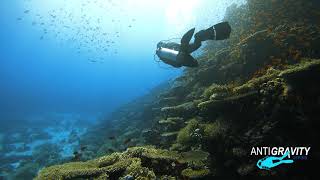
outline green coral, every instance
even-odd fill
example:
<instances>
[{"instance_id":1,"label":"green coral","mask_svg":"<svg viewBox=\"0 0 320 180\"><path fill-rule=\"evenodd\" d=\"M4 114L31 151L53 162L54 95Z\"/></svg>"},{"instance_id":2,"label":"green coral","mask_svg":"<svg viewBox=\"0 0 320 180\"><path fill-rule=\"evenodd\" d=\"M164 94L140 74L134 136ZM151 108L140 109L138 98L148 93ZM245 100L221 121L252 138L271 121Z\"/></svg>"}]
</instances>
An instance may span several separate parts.
<instances>
[{"instance_id":1,"label":"green coral","mask_svg":"<svg viewBox=\"0 0 320 180\"><path fill-rule=\"evenodd\" d=\"M167 137L178 136L176 135L180 132L164 132L166 133L162 133L161 136L163 137Z\"/></svg>"},{"instance_id":2,"label":"green coral","mask_svg":"<svg viewBox=\"0 0 320 180\"><path fill-rule=\"evenodd\" d=\"M233 91L234 93L239 94L245 93L254 90L259 89L260 85L278 77L279 78L283 78L289 80L290 80L295 77L298 77L305 73L309 73L313 71L319 71L320 64L320 60L308 59L302 59L300 63L288 66L285 70L281 71L273 68L269 68L267 72L263 76L249 80L249 81L242 85L234 88Z\"/></svg>"},{"instance_id":3,"label":"green coral","mask_svg":"<svg viewBox=\"0 0 320 180\"><path fill-rule=\"evenodd\" d=\"M215 122L211 123L204 124L200 125L203 127L203 136L204 138L210 140L218 138L216 137L220 137L224 135L225 135L228 128L228 126L226 122L220 119L217 119Z\"/></svg>"},{"instance_id":4,"label":"green coral","mask_svg":"<svg viewBox=\"0 0 320 180\"><path fill-rule=\"evenodd\" d=\"M208 99L214 96L214 97L223 96L232 90L231 89L231 88L225 85L220 85L213 83L215 84L213 84L204 90L203 95L202 93L202 97L205 99Z\"/></svg>"},{"instance_id":5,"label":"green coral","mask_svg":"<svg viewBox=\"0 0 320 180\"><path fill-rule=\"evenodd\" d=\"M318 71L320 66L320 62L319 60L305 59L301 59L302 62L296 65L294 65L290 66L287 70L285 70L279 74L280 77L289 78L289 77L299 73L301 73L310 71L314 68L318 68Z\"/></svg>"},{"instance_id":6,"label":"green coral","mask_svg":"<svg viewBox=\"0 0 320 180\"><path fill-rule=\"evenodd\" d=\"M135 178L133 179L140 180L145 180L152 179L156 179L154 172L145 167L142 167L141 161L142 160L138 158L134 158L132 161L132 162L126 170L124 174L126 174L126 176L130 175L131 176ZM123 177L119 179L125 179L125 177Z\"/></svg>"},{"instance_id":7,"label":"green coral","mask_svg":"<svg viewBox=\"0 0 320 180\"><path fill-rule=\"evenodd\" d=\"M178 123L182 122L183 120L183 118L179 117L170 117L166 119L161 119L159 122L159 124L162 124L175 125Z\"/></svg>"},{"instance_id":8,"label":"green coral","mask_svg":"<svg viewBox=\"0 0 320 180\"><path fill-rule=\"evenodd\" d=\"M192 136L192 133L198 128L199 124L197 120L195 119L191 119L188 123L186 127L182 128L179 132L177 138L177 143L184 145L189 145L193 144L196 139Z\"/></svg>"},{"instance_id":9,"label":"green coral","mask_svg":"<svg viewBox=\"0 0 320 180\"><path fill-rule=\"evenodd\" d=\"M240 86L234 88L233 91L234 93L239 94L247 93L248 92L253 91L259 88L260 85L270 80L275 78L279 75L280 71L272 68L270 68L265 75L262 76L257 78L254 78L250 80L244 84Z\"/></svg>"},{"instance_id":10,"label":"green coral","mask_svg":"<svg viewBox=\"0 0 320 180\"><path fill-rule=\"evenodd\" d=\"M38 180L47 179L66 179L81 178L90 177L90 176L94 177L106 172L106 170L100 169L93 160L88 162L76 162L68 163L61 165L57 165L46 168L40 171L39 175L34 179Z\"/></svg>"},{"instance_id":11,"label":"green coral","mask_svg":"<svg viewBox=\"0 0 320 180\"><path fill-rule=\"evenodd\" d=\"M198 106L199 110L204 114L209 113L214 113L218 114L227 110L230 109L234 108L234 105L239 104L243 101L247 100L250 98L254 97L257 93L257 91L253 90L251 90L251 91L240 94L236 94L230 95L230 96L223 99L215 100L210 100L199 103Z\"/></svg>"},{"instance_id":12,"label":"green coral","mask_svg":"<svg viewBox=\"0 0 320 180\"><path fill-rule=\"evenodd\" d=\"M196 170L190 168L186 168L188 169L184 169L182 172L182 175L185 177L192 179L202 178L208 176L210 173L211 172L207 169L198 169L200 170L196 169Z\"/></svg>"},{"instance_id":13,"label":"green coral","mask_svg":"<svg viewBox=\"0 0 320 180\"><path fill-rule=\"evenodd\" d=\"M195 102L186 102L188 103L184 103L177 106L165 107L162 108L161 111L170 116L177 117L183 117L187 115L191 115L194 114L195 110L196 110L196 106Z\"/></svg>"},{"instance_id":14,"label":"green coral","mask_svg":"<svg viewBox=\"0 0 320 180\"><path fill-rule=\"evenodd\" d=\"M36 178L36 179L62 179L60 180L69 179L94 178L95 179L122 179L127 176L131 176L137 179L154 179L166 176L171 177L182 177L182 170L191 166L192 163L199 160L195 160L195 156L202 158L199 161L203 162L202 160L206 154L203 152L190 152L183 154L173 151L157 149L151 146L146 146L144 147L138 147L128 148L124 153L115 153L92 160L84 162L74 162L48 167L41 170ZM207 165L204 163L202 165L198 164L197 168L202 169Z\"/></svg>"},{"instance_id":15,"label":"green coral","mask_svg":"<svg viewBox=\"0 0 320 180\"><path fill-rule=\"evenodd\" d=\"M179 162L182 163L186 163L191 167L195 168L199 168L204 167L207 162L208 158L210 154L207 152L200 150L192 150L190 151L181 153L181 157L179 158Z\"/></svg>"}]
</instances>

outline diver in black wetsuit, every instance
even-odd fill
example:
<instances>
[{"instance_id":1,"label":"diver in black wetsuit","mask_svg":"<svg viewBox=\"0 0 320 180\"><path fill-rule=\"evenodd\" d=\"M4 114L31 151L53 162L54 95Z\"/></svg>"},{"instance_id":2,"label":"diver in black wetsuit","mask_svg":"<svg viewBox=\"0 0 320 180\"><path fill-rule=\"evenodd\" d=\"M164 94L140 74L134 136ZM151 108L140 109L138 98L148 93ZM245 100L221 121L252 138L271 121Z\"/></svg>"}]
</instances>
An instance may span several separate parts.
<instances>
[{"instance_id":1,"label":"diver in black wetsuit","mask_svg":"<svg viewBox=\"0 0 320 180\"><path fill-rule=\"evenodd\" d=\"M190 54L201 47L202 42L208 40L223 40L229 38L231 32L231 28L228 22L222 22L211 27L205 30L201 30L194 35L194 42L190 44L190 41L194 33L195 27L184 34L181 40L181 44L175 43L169 43L159 42L157 45L156 55L165 63L177 68L182 66L191 67L197 67L198 63L196 59L193 58Z\"/></svg>"}]
</instances>

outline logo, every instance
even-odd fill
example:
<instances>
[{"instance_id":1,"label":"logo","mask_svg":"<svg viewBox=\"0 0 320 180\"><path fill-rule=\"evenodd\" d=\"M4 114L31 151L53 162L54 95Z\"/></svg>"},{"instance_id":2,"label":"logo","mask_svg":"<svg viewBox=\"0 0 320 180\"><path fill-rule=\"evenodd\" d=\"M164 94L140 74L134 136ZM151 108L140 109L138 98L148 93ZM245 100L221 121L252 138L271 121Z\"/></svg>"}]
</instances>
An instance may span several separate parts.
<instances>
[{"instance_id":1,"label":"logo","mask_svg":"<svg viewBox=\"0 0 320 180\"><path fill-rule=\"evenodd\" d=\"M259 160L258 160L257 164L258 168L262 169L269 170L272 168L284 163L289 164L289 163L293 163L295 161L291 160L284 160L284 158L286 158L289 154L291 152L287 151L282 157L268 156L265 157Z\"/></svg>"},{"instance_id":2,"label":"logo","mask_svg":"<svg viewBox=\"0 0 320 180\"><path fill-rule=\"evenodd\" d=\"M306 160L308 159L308 155L311 148L312 147L285 147L287 148L281 147L253 147L251 151L251 155L264 155L265 157L258 160L256 164L259 169L265 170L269 170L282 164L291 164L295 162L295 160Z\"/></svg>"}]
</instances>

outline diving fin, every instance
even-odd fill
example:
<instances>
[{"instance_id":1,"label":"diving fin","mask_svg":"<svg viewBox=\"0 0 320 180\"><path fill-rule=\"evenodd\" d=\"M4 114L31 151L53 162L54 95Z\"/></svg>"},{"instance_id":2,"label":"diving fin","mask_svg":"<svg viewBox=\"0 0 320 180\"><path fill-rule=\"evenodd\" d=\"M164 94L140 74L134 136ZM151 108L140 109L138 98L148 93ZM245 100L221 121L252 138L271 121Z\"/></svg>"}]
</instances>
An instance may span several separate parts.
<instances>
[{"instance_id":1,"label":"diving fin","mask_svg":"<svg viewBox=\"0 0 320 180\"><path fill-rule=\"evenodd\" d=\"M187 33L184 34L181 40L181 45L184 46L188 46L191 39L194 33L195 29L196 28L194 28L190 29Z\"/></svg>"},{"instance_id":2,"label":"diving fin","mask_svg":"<svg viewBox=\"0 0 320 180\"><path fill-rule=\"evenodd\" d=\"M216 35L215 40L221 40L228 39L230 37L231 31L231 27L228 22L221 22L223 23L219 23L213 26L216 33L215 33Z\"/></svg>"},{"instance_id":3,"label":"diving fin","mask_svg":"<svg viewBox=\"0 0 320 180\"><path fill-rule=\"evenodd\" d=\"M191 56L191 55L186 53L180 52L177 56L177 61L176 59L177 64L180 64L181 66L190 67L197 67L199 66L198 61Z\"/></svg>"}]
</instances>

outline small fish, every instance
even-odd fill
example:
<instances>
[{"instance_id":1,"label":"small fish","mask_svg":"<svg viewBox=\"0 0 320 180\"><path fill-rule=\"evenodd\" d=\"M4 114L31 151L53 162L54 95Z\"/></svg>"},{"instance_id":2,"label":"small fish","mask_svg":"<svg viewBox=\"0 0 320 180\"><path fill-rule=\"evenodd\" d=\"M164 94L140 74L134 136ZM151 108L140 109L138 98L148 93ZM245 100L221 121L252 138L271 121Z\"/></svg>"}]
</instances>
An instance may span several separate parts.
<instances>
[{"instance_id":1,"label":"small fish","mask_svg":"<svg viewBox=\"0 0 320 180\"><path fill-rule=\"evenodd\" d=\"M18 21L21 21L23 19L19 17L20 18L15 19Z\"/></svg>"},{"instance_id":2,"label":"small fish","mask_svg":"<svg viewBox=\"0 0 320 180\"><path fill-rule=\"evenodd\" d=\"M116 139L115 136L111 136L107 138L110 140L115 140Z\"/></svg>"},{"instance_id":3,"label":"small fish","mask_svg":"<svg viewBox=\"0 0 320 180\"><path fill-rule=\"evenodd\" d=\"M133 26L131 25L127 26L130 28Z\"/></svg>"},{"instance_id":4,"label":"small fish","mask_svg":"<svg viewBox=\"0 0 320 180\"><path fill-rule=\"evenodd\" d=\"M130 143L132 139L130 138L127 139L122 143L126 144Z\"/></svg>"},{"instance_id":5,"label":"small fish","mask_svg":"<svg viewBox=\"0 0 320 180\"><path fill-rule=\"evenodd\" d=\"M24 13L27 14L31 11L29 10L25 10Z\"/></svg>"}]
</instances>

